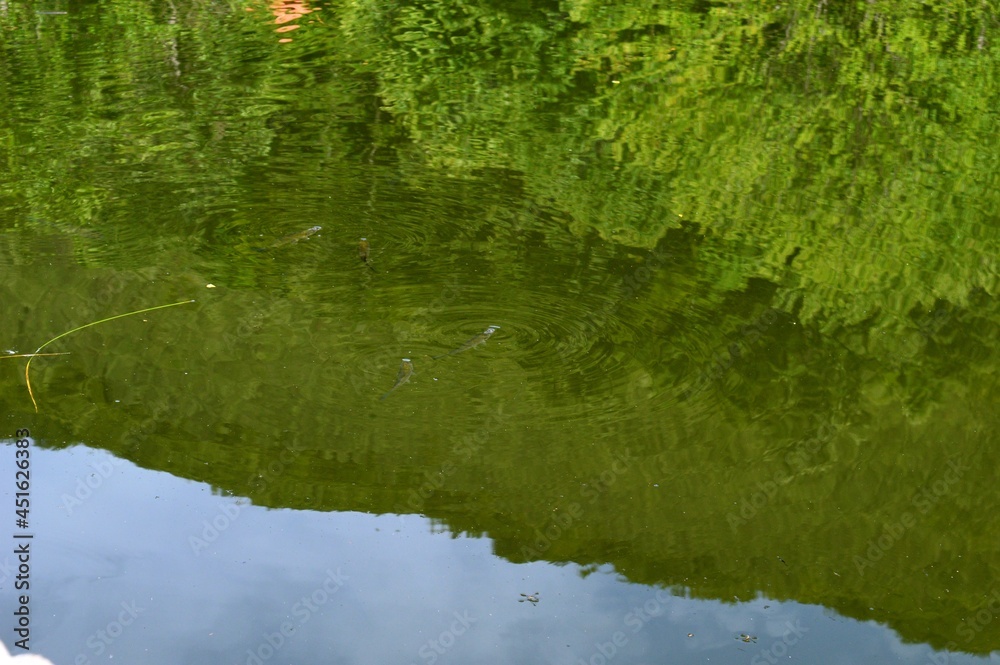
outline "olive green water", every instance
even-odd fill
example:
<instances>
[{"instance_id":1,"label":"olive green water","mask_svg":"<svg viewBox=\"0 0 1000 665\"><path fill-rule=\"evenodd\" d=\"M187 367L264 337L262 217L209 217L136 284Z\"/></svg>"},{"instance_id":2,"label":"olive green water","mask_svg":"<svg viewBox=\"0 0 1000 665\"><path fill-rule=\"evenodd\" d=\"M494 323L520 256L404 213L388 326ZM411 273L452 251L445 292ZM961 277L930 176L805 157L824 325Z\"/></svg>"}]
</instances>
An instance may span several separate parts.
<instances>
[{"instance_id":1,"label":"olive green water","mask_svg":"<svg viewBox=\"0 0 1000 665\"><path fill-rule=\"evenodd\" d=\"M997 12L984 3L786 3L770 8L714 3L518 3L331 3L282 24L266 4L114 2L30 4L0 9L0 315L2 348L26 354L61 332L116 314L188 299L194 303L109 322L62 338L31 364L37 415L25 387L23 359L0 360L0 414L55 449L80 440L148 468L191 479L271 508L425 514L447 531L485 537L506 560L609 565L626 579L726 601L756 596L822 605L846 617L883 622L906 641L982 655L1000 647L1000 620L976 618L1000 585L996 355L999 184ZM500 327L483 345L438 359L491 325ZM404 357L415 373L385 399ZM275 242L316 224L323 230L297 242ZM357 255L361 236L371 244L370 268Z\"/></svg>"}]
</instances>

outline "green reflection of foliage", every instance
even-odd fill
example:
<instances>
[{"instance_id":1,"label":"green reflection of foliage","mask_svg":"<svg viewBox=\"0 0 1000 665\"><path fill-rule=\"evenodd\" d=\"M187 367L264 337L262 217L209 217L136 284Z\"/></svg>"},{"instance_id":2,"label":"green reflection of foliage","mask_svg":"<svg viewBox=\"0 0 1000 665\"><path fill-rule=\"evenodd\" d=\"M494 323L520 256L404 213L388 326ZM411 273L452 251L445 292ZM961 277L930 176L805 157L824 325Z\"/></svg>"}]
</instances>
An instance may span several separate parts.
<instances>
[{"instance_id":1,"label":"green reflection of foliage","mask_svg":"<svg viewBox=\"0 0 1000 665\"><path fill-rule=\"evenodd\" d=\"M97 243L75 236L75 243L93 246L115 238L118 231L133 232L137 225L130 207L137 199L168 199L181 216L168 230L148 227L143 233L186 233L205 237L215 233L213 213L235 207L247 171L270 154L278 135L300 114L318 109L338 111L323 127L329 150L350 129L342 120L358 113L365 102L360 98L357 81L340 81L328 58L314 58L305 65L287 66L281 60L295 61L316 45L316 31L300 30L293 44L279 44L272 26L240 8L182 3L155 4L113 0L105 4L75 6L70 15L39 16L29 4L19 4L0 13L6 69L0 88L0 101L9 111L0 122L0 160L7 166L0 178L0 212L27 229L40 220L49 228L72 233L86 227L106 231ZM321 95L291 93L311 84ZM98 259L82 250L80 260L93 263Z\"/></svg>"},{"instance_id":2,"label":"green reflection of foliage","mask_svg":"<svg viewBox=\"0 0 1000 665\"><path fill-rule=\"evenodd\" d=\"M719 282L763 277L781 283L780 302L804 320L820 319L832 326L868 321L897 331L916 308L928 309L940 298L961 305L977 287L993 293L997 285L996 244L989 211L998 206L995 99L997 60L991 45L998 23L993 9L981 3L869 3L861 6L803 2L719 4L602 3L570 2L555 10L518 11L471 3L419 2L405 7L360 2L344 21L354 35L373 35L367 57L376 62L382 100L400 118L419 147L421 163L469 176L484 168L511 168L525 174L529 194L552 200L582 228L596 228L609 237L650 247L683 218L699 223L727 253L739 252L750 238L757 254L739 264L719 262ZM792 252L798 253L791 271L785 265Z\"/></svg>"}]
</instances>

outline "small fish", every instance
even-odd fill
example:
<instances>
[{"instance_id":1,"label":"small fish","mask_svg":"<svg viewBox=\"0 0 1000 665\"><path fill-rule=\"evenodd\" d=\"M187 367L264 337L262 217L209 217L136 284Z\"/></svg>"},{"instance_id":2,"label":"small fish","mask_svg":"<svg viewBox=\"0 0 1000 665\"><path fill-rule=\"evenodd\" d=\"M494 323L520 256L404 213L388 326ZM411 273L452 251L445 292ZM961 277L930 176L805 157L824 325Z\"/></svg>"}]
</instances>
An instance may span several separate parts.
<instances>
[{"instance_id":1,"label":"small fish","mask_svg":"<svg viewBox=\"0 0 1000 665\"><path fill-rule=\"evenodd\" d=\"M358 253L359 257L371 270L375 271L375 269L370 262L370 245L367 238L361 237L358 246Z\"/></svg>"},{"instance_id":2,"label":"small fish","mask_svg":"<svg viewBox=\"0 0 1000 665\"><path fill-rule=\"evenodd\" d=\"M388 391L380 397L380 401L385 399L387 397L400 386L409 381L409 380L413 373L413 366L411 360L408 358L402 358L394 386Z\"/></svg>"},{"instance_id":3,"label":"small fish","mask_svg":"<svg viewBox=\"0 0 1000 665\"><path fill-rule=\"evenodd\" d=\"M472 338L459 347L445 354L434 356L433 359L438 359L450 355L454 355L484 343L488 340L493 333L501 327L499 326L491 325L482 333Z\"/></svg>"},{"instance_id":4,"label":"small fish","mask_svg":"<svg viewBox=\"0 0 1000 665\"><path fill-rule=\"evenodd\" d=\"M299 242L301 240L308 238L323 228L320 226L314 226L304 230L281 238L275 241L267 247L253 248L259 251L265 251L276 248Z\"/></svg>"}]
</instances>

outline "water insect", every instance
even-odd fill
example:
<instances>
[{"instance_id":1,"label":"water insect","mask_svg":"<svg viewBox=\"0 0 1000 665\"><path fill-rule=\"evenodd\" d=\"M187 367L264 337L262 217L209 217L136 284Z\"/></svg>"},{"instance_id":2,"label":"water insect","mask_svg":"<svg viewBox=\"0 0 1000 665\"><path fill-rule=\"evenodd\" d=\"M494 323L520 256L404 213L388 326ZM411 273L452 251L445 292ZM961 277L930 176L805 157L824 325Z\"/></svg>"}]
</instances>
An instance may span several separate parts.
<instances>
[{"instance_id":1,"label":"water insect","mask_svg":"<svg viewBox=\"0 0 1000 665\"><path fill-rule=\"evenodd\" d=\"M517 602L529 602L534 605L538 603L540 599L537 591L532 594L527 594L521 593L522 598Z\"/></svg>"},{"instance_id":2,"label":"water insect","mask_svg":"<svg viewBox=\"0 0 1000 665\"><path fill-rule=\"evenodd\" d=\"M483 332L470 339L459 347L445 354L434 356L433 359L438 359L448 355L454 355L484 343L489 339L491 335L501 327L496 325L491 325Z\"/></svg>"},{"instance_id":3,"label":"water insect","mask_svg":"<svg viewBox=\"0 0 1000 665\"><path fill-rule=\"evenodd\" d=\"M409 381L409 380L413 373L413 366L411 360L408 358L402 358L395 383L392 388L380 397L380 400L384 400L387 397L400 386Z\"/></svg>"}]
</instances>

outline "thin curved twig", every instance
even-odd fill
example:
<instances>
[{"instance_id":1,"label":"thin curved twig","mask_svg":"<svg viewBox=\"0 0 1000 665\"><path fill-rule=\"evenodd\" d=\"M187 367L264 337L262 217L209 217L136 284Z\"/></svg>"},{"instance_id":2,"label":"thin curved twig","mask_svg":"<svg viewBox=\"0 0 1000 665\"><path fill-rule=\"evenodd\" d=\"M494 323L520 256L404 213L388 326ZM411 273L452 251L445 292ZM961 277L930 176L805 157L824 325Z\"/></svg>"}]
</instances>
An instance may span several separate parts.
<instances>
[{"instance_id":1,"label":"thin curved twig","mask_svg":"<svg viewBox=\"0 0 1000 665\"><path fill-rule=\"evenodd\" d=\"M61 338L70 334L86 328L117 319L152 311L195 302L196 301L192 299L183 301L152 307L117 315L83 325L63 333L49 340L42 345L32 354L23 354L30 356L25 368L25 378L30 397L34 406L36 413L38 412L38 406L31 387L29 372L31 362L36 355L59 355L57 354L41 354L40 351L53 342Z\"/></svg>"}]
</instances>

